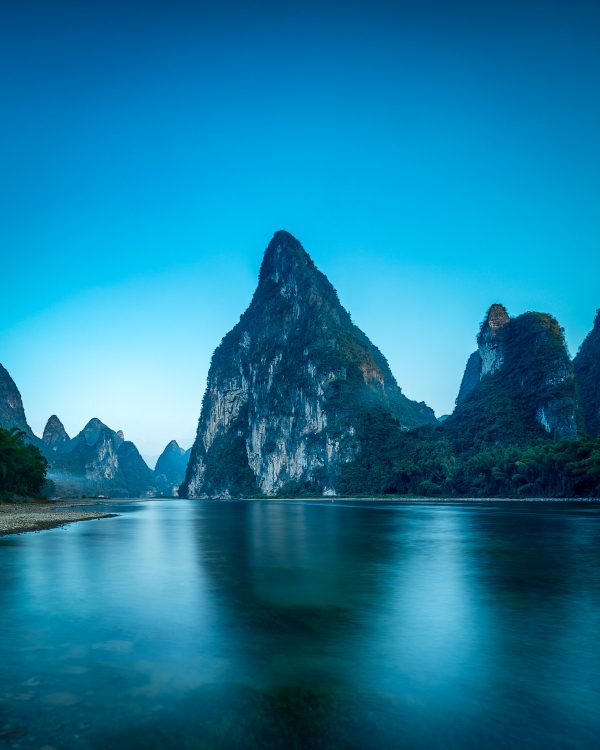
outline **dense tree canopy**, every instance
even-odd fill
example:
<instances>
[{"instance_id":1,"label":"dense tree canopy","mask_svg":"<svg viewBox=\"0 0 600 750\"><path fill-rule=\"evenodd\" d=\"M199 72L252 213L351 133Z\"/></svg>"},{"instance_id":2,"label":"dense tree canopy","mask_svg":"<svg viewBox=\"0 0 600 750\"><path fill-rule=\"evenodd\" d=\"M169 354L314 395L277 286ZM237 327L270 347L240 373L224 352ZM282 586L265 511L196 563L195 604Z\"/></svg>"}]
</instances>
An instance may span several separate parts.
<instances>
[{"instance_id":1,"label":"dense tree canopy","mask_svg":"<svg viewBox=\"0 0 600 750\"><path fill-rule=\"evenodd\" d=\"M25 433L15 428L9 431L0 427L0 499L12 499L19 496L24 497L35 497L41 495L45 480L47 465L47 461L36 447L25 442Z\"/></svg>"},{"instance_id":2,"label":"dense tree canopy","mask_svg":"<svg viewBox=\"0 0 600 750\"><path fill-rule=\"evenodd\" d=\"M528 444L473 443L442 427L425 427L406 432L393 425L390 416L382 412L371 414L363 428L371 436L356 460L343 468L343 493L349 495L386 494L436 496L578 497L600 497L600 439L586 437L579 440L556 440L541 436Z\"/></svg>"}]
</instances>

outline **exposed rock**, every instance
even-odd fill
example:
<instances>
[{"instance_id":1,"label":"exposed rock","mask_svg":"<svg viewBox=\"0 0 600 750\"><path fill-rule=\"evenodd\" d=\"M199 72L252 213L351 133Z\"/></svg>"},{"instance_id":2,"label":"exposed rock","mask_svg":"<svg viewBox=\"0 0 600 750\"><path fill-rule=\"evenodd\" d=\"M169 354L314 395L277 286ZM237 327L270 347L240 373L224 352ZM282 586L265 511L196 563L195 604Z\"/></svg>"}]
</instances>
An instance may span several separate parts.
<instances>
[{"instance_id":1,"label":"exposed rock","mask_svg":"<svg viewBox=\"0 0 600 750\"><path fill-rule=\"evenodd\" d=\"M62 423L56 415L52 415L48 420L44 429L42 440L43 444L49 449L55 451L60 451L66 449L70 442L70 439Z\"/></svg>"},{"instance_id":2,"label":"exposed rock","mask_svg":"<svg viewBox=\"0 0 600 750\"><path fill-rule=\"evenodd\" d=\"M574 367L585 430L590 436L600 436L600 310L597 310L593 327L581 346L574 360Z\"/></svg>"},{"instance_id":3,"label":"exposed rock","mask_svg":"<svg viewBox=\"0 0 600 750\"><path fill-rule=\"evenodd\" d=\"M480 377L493 373L500 369L504 361L504 355L502 337L500 334L502 328L509 322L510 318L504 306L499 304L493 304L490 308L481 326L477 341L481 364Z\"/></svg>"},{"instance_id":4,"label":"exposed rock","mask_svg":"<svg viewBox=\"0 0 600 750\"><path fill-rule=\"evenodd\" d=\"M566 348L563 332L555 319L549 314L530 312L511 319L502 305L492 305L478 335L478 350L469 358L454 413L445 423L445 427L484 442L523 442L545 433L557 438L576 438L578 433L578 412L573 367Z\"/></svg>"},{"instance_id":5,"label":"exposed rock","mask_svg":"<svg viewBox=\"0 0 600 750\"><path fill-rule=\"evenodd\" d=\"M471 354L467 362L456 401L457 406L464 401L468 394L472 392L479 383L481 377L482 361L478 350Z\"/></svg>"},{"instance_id":6,"label":"exposed rock","mask_svg":"<svg viewBox=\"0 0 600 750\"><path fill-rule=\"evenodd\" d=\"M191 451L191 449L183 450L174 439L165 448L157 461L154 475L157 492L161 495L173 497L177 496L179 488L184 479L187 465Z\"/></svg>"},{"instance_id":7,"label":"exposed rock","mask_svg":"<svg viewBox=\"0 0 600 750\"><path fill-rule=\"evenodd\" d=\"M16 428L23 431L29 440L37 444L38 440L34 435L28 423L26 418L21 395L14 381L6 369L0 363L0 426L6 429Z\"/></svg>"},{"instance_id":8,"label":"exposed rock","mask_svg":"<svg viewBox=\"0 0 600 750\"><path fill-rule=\"evenodd\" d=\"M352 322L349 313L341 306L336 291L295 238L286 232L277 232L266 250L259 274L259 283L249 307L213 354L197 433L181 492L191 497L224 497L306 491L335 495L342 465L351 461L361 448L358 432L366 414L374 408L387 410L405 428L436 422L433 412L424 404L411 401L402 394L383 355Z\"/></svg>"}]
</instances>

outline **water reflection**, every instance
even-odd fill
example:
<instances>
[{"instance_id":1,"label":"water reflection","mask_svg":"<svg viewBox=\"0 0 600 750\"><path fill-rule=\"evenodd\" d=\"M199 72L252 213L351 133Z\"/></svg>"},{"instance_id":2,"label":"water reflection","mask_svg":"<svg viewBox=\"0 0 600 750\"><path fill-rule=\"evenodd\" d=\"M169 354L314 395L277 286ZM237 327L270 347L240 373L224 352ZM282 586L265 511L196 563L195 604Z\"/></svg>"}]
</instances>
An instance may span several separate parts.
<instances>
[{"instance_id":1,"label":"water reflection","mask_svg":"<svg viewBox=\"0 0 600 750\"><path fill-rule=\"evenodd\" d=\"M0 540L0 605L4 614L0 647L0 730L15 747L251 747L590 747L600 729L597 707L600 703L600 507L541 504L397 504L279 502L199 503L167 501L130 506L122 517Z\"/></svg>"}]
</instances>

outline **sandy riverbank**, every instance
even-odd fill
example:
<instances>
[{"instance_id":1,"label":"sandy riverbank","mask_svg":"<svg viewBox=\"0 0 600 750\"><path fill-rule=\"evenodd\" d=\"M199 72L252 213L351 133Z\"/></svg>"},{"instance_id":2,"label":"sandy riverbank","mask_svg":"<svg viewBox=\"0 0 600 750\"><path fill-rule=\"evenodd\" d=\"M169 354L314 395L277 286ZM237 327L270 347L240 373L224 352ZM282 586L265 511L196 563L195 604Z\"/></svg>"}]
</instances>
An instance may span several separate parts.
<instances>
[{"instance_id":1,"label":"sandy riverbank","mask_svg":"<svg viewBox=\"0 0 600 750\"><path fill-rule=\"evenodd\" d=\"M42 530L62 526L76 521L91 520L113 517L117 514L97 511L91 511L77 510L72 507L55 504L29 503L9 504L0 504L0 535Z\"/></svg>"}]
</instances>

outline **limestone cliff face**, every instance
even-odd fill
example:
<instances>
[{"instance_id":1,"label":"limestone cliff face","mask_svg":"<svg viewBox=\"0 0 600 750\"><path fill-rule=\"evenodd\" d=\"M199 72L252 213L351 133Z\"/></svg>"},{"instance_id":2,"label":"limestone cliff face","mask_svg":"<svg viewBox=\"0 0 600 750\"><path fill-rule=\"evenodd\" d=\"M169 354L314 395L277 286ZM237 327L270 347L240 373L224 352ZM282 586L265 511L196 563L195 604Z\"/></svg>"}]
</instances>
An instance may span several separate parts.
<instances>
[{"instance_id":1,"label":"limestone cliff face","mask_svg":"<svg viewBox=\"0 0 600 750\"><path fill-rule=\"evenodd\" d=\"M17 428L25 433L29 441L37 444L38 440L34 435L27 421L20 392L12 378L6 369L0 363L0 427L7 429Z\"/></svg>"},{"instance_id":2,"label":"limestone cliff face","mask_svg":"<svg viewBox=\"0 0 600 750\"><path fill-rule=\"evenodd\" d=\"M165 448L157 461L154 473L154 479L156 488L159 495L173 497L178 495L179 487L184 480L187 465L191 451L191 449L183 450L174 439Z\"/></svg>"},{"instance_id":3,"label":"limestone cliff face","mask_svg":"<svg viewBox=\"0 0 600 750\"><path fill-rule=\"evenodd\" d=\"M462 403L465 399L476 387L479 383L481 378L482 366L481 356L478 350L471 354L467 362L456 401L457 406Z\"/></svg>"},{"instance_id":4,"label":"limestone cliff face","mask_svg":"<svg viewBox=\"0 0 600 750\"><path fill-rule=\"evenodd\" d=\"M600 436L600 310L598 310L595 319L593 327L581 346L574 360L574 367L581 407L584 421L585 431L592 436Z\"/></svg>"},{"instance_id":5,"label":"limestone cliff face","mask_svg":"<svg viewBox=\"0 0 600 750\"><path fill-rule=\"evenodd\" d=\"M504 353L503 338L501 335L502 328L511 320L504 306L499 304L493 304L490 308L483 322L477 339L479 356L481 361L480 378L488 374L491 374L501 369L504 362Z\"/></svg>"},{"instance_id":6,"label":"limestone cliff face","mask_svg":"<svg viewBox=\"0 0 600 750\"><path fill-rule=\"evenodd\" d=\"M461 428L467 434L476 433L483 438L499 442L512 438L519 440L533 438L542 431L557 438L575 438L578 434L578 410L573 367L567 351L562 330L555 319L548 314L529 312L511 319L502 305L493 305L484 319L478 337L478 350L469 358L457 400L456 410L445 425L451 429Z\"/></svg>"},{"instance_id":7,"label":"limestone cliff face","mask_svg":"<svg viewBox=\"0 0 600 750\"><path fill-rule=\"evenodd\" d=\"M266 250L259 274L259 283L249 307L213 354L197 434L181 491L191 497L226 497L306 491L335 495L341 465L351 461L361 448L357 433L365 414L374 407L387 410L406 428L436 421L432 411L424 404L411 401L402 394L383 355L352 322L349 313L342 307L334 289L296 239L286 232L277 232Z\"/></svg>"},{"instance_id":8,"label":"limestone cliff face","mask_svg":"<svg viewBox=\"0 0 600 750\"><path fill-rule=\"evenodd\" d=\"M70 439L62 423L56 415L52 415L48 420L44 429L42 438L42 442L47 449L54 451L60 451L65 450L70 443Z\"/></svg>"}]
</instances>

